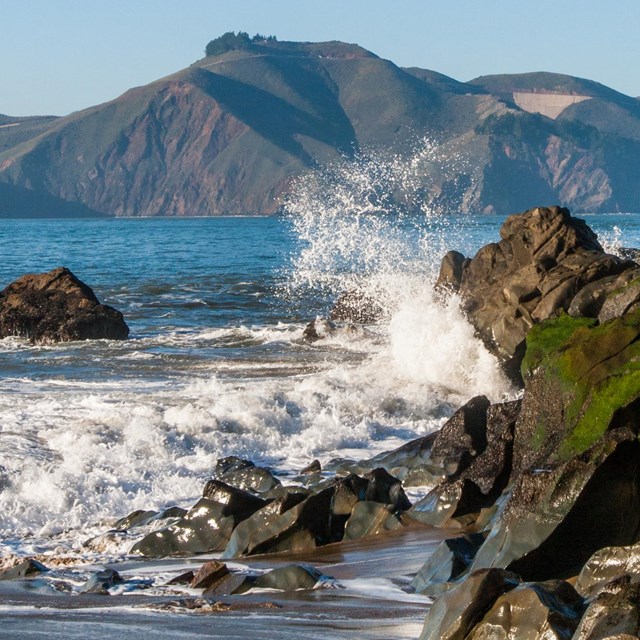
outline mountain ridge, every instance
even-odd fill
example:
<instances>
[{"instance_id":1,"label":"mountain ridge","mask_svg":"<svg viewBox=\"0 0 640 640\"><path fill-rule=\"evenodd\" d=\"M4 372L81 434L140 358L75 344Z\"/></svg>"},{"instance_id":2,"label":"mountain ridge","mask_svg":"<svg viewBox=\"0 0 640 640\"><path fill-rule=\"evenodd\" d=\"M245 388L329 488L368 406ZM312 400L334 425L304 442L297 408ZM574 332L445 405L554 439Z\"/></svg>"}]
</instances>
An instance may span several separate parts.
<instances>
[{"instance_id":1,"label":"mountain ridge","mask_svg":"<svg viewBox=\"0 0 640 640\"><path fill-rule=\"evenodd\" d=\"M508 212L529 207L533 203L557 202L576 211L637 210L640 199L638 172L640 153L640 102L593 81L550 73L481 76L466 84L432 70L399 67L357 45L339 42L303 43L243 39L215 46L231 46L217 55L205 56L188 67L143 86L133 88L112 100L59 118L0 116L0 186L53 203L53 213L80 205L88 211L117 216L267 214L278 211L295 178L323 164L352 156L363 148L385 155L409 154L419 139L427 138L439 144L443 162L422 177L431 201L442 210L472 212ZM459 173L441 168L463 155L468 169ZM11 214L0 204L0 216ZM21 205L13 197L13 210Z\"/></svg>"}]
</instances>

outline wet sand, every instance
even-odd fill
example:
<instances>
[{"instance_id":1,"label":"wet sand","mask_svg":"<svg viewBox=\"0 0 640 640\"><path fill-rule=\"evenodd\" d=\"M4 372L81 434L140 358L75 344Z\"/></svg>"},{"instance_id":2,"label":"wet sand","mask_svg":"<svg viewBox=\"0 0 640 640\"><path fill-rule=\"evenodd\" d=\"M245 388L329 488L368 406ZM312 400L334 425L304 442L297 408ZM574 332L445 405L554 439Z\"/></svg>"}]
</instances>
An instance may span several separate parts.
<instances>
[{"instance_id":1,"label":"wet sand","mask_svg":"<svg viewBox=\"0 0 640 640\"><path fill-rule=\"evenodd\" d=\"M183 609L164 611L152 608L189 596L198 597L196 593L166 593L162 595L146 595L141 591L111 596L53 594L51 589L43 590L38 579L0 583L0 639L24 639L49 638L94 640L109 638L201 638L338 639L418 638L430 602L427 598L410 592L409 581L440 541L453 532L412 525L399 531L363 540L333 544L306 554L290 554L238 560L243 565L260 570L300 562L309 563L336 579L335 587L285 593L272 591L221 597L217 600L230 608L203 613ZM131 560L111 565L124 576L156 576L200 565L211 555L196 558L153 561Z\"/></svg>"}]
</instances>

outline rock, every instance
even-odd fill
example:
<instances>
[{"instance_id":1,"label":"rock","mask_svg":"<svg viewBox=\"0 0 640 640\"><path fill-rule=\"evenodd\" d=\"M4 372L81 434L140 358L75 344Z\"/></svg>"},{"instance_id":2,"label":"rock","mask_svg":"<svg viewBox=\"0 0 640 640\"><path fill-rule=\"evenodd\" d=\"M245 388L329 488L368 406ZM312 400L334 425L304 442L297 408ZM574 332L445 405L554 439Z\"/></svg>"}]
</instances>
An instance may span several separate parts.
<instances>
[{"instance_id":1,"label":"rock","mask_svg":"<svg viewBox=\"0 0 640 640\"><path fill-rule=\"evenodd\" d=\"M493 504L507 486L511 474L514 427L520 408L520 401L498 404L485 409L485 400L473 399L478 410L474 421L470 420L466 429L476 434L463 436L460 429L461 423L461 414L454 415L455 421L449 428L447 424L436 435L436 441L442 439L436 450L440 452L446 450L455 452L455 457L439 455L436 459L429 457L429 463L432 467L437 462L450 465L457 458L464 463L448 469L455 469L454 475L444 475L440 483L412 507L408 515L415 520L437 526L451 526L468 523L468 515L477 513ZM466 442L469 448L465 454L457 443ZM446 442L453 442L451 448Z\"/></svg>"},{"instance_id":2,"label":"rock","mask_svg":"<svg viewBox=\"0 0 640 640\"><path fill-rule=\"evenodd\" d=\"M92 576L78 592L82 594L90 594L109 595L109 589L116 585L121 584L123 581L119 573L114 570L109 568L105 568Z\"/></svg>"},{"instance_id":3,"label":"rock","mask_svg":"<svg viewBox=\"0 0 640 640\"><path fill-rule=\"evenodd\" d=\"M343 539L346 524L358 502L366 500L378 501L382 504L387 504L394 510L401 509L409 502L398 482L387 474L377 471L364 478L351 474L343 478L334 479L318 487L318 492L305 498L294 506L284 511L279 507L263 509L252 518L238 526L233 533L223 554L223 559L237 556L308 550Z\"/></svg>"},{"instance_id":4,"label":"rock","mask_svg":"<svg viewBox=\"0 0 640 640\"><path fill-rule=\"evenodd\" d=\"M631 576L627 574L609 582L590 603L580 623L572 637L576 640L593 640L621 638L638 638L640 631L640 583L631 581Z\"/></svg>"},{"instance_id":5,"label":"rock","mask_svg":"<svg viewBox=\"0 0 640 640\"><path fill-rule=\"evenodd\" d=\"M634 582L640 582L640 543L628 546L606 547L598 550L592 555L581 570L576 582L576 590L586 597L592 597L598 594L607 583L620 576L627 574L634 577Z\"/></svg>"},{"instance_id":6,"label":"rock","mask_svg":"<svg viewBox=\"0 0 640 640\"><path fill-rule=\"evenodd\" d=\"M469 568L479 548L486 538L486 534L478 533L474 534L465 534L459 537L447 539L441 542L416 575L411 583L416 592L431 596L436 596L455 586L453 582Z\"/></svg>"},{"instance_id":7,"label":"rock","mask_svg":"<svg viewBox=\"0 0 640 640\"><path fill-rule=\"evenodd\" d=\"M207 482L203 491L203 497L227 506L227 512L237 515L238 520L243 520L265 505L266 501L244 490L237 488L219 480L213 479Z\"/></svg>"},{"instance_id":8,"label":"rock","mask_svg":"<svg viewBox=\"0 0 640 640\"><path fill-rule=\"evenodd\" d=\"M572 638L585 608L584 600L580 597L569 583L558 580L541 583L522 584L498 597L492 607L475 626L468 636L468 640L493 640L513 638L532 640L561 640Z\"/></svg>"},{"instance_id":9,"label":"rock","mask_svg":"<svg viewBox=\"0 0 640 640\"><path fill-rule=\"evenodd\" d=\"M150 510L136 510L125 517L118 520L113 524L113 528L117 530L127 530L134 527L147 524L157 516L158 516L158 512Z\"/></svg>"},{"instance_id":10,"label":"rock","mask_svg":"<svg viewBox=\"0 0 640 640\"><path fill-rule=\"evenodd\" d=\"M318 474L322 471L320 462L315 458L310 464L305 467L300 471L300 475L309 475Z\"/></svg>"},{"instance_id":11,"label":"rock","mask_svg":"<svg viewBox=\"0 0 640 640\"><path fill-rule=\"evenodd\" d=\"M10 567L0 571L0 580L15 580L35 576L41 573L49 571L47 567L41 563L33 559L26 559Z\"/></svg>"},{"instance_id":12,"label":"rock","mask_svg":"<svg viewBox=\"0 0 640 640\"><path fill-rule=\"evenodd\" d=\"M372 296L360 291L351 291L341 294L335 303L329 315L330 320L335 321L343 321L354 322L360 324L370 324L378 321L384 316L384 310L380 303Z\"/></svg>"},{"instance_id":13,"label":"rock","mask_svg":"<svg viewBox=\"0 0 640 640\"><path fill-rule=\"evenodd\" d=\"M440 271L435 286L436 290L447 290L457 292L460 286L465 269L468 267L470 260L458 251L449 251L444 257L441 263Z\"/></svg>"},{"instance_id":14,"label":"rock","mask_svg":"<svg viewBox=\"0 0 640 640\"><path fill-rule=\"evenodd\" d=\"M275 589L283 591L291 591L303 589L313 589L321 578L326 577L319 571L315 568L309 565L297 565L294 564L274 569L255 578L254 587L261 588Z\"/></svg>"},{"instance_id":15,"label":"rock","mask_svg":"<svg viewBox=\"0 0 640 640\"><path fill-rule=\"evenodd\" d=\"M267 469L262 467L256 466L253 462L232 456L217 461L212 474L214 479L221 481L236 488L257 493L262 493L267 492L281 485L280 481Z\"/></svg>"},{"instance_id":16,"label":"rock","mask_svg":"<svg viewBox=\"0 0 640 640\"><path fill-rule=\"evenodd\" d=\"M195 575L193 571L189 570L173 578L166 583L167 586L178 585L186 585L191 583Z\"/></svg>"},{"instance_id":17,"label":"rock","mask_svg":"<svg viewBox=\"0 0 640 640\"><path fill-rule=\"evenodd\" d=\"M322 339L334 333L336 329L336 325L329 320L318 317L313 321L307 324L303 332L303 336L302 337L305 342L312 343Z\"/></svg>"},{"instance_id":18,"label":"rock","mask_svg":"<svg viewBox=\"0 0 640 640\"><path fill-rule=\"evenodd\" d=\"M198 589L206 589L219 582L229 573L227 566L222 562L214 560L203 564L193 577L190 583L190 587Z\"/></svg>"},{"instance_id":19,"label":"rock","mask_svg":"<svg viewBox=\"0 0 640 640\"><path fill-rule=\"evenodd\" d=\"M164 529L150 533L131 547L131 553L138 553L150 557L160 557L170 555L188 555L224 549L236 525L265 505L266 501L217 481L210 481L216 484L210 486L209 494L228 502L219 502L205 497L200 500L176 523Z\"/></svg>"},{"instance_id":20,"label":"rock","mask_svg":"<svg viewBox=\"0 0 640 640\"><path fill-rule=\"evenodd\" d=\"M24 275L0 292L0 337L17 336L28 338L32 343L42 343L94 339L127 339L129 331L121 313L111 307L100 303L91 289L72 274L67 268L61 267L47 273Z\"/></svg>"},{"instance_id":21,"label":"rock","mask_svg":"<svg viewBox=\"0 0 640 640\"><path fill-rule=\"evenodd\" d=\"M392 507L376 502L365 500L355 504L345 526L344 539L351 540L378 534L396 529L402 526L402 522Z\"/></svg>"},{"instance_id":22,"label":"rock","mask_svg":"<svg viewBox=\"0 0 640 640\"><path fill-rule=\"evenodd\" d=\"M439 283L459 291L465 311L487 347L504 362L513 378L517 379L519 364L523 354L523 340L532 326L555 315L560 310L568 310L581 289L596 282L602 282L603 286L612 286L609 278L639 267L634 262L605 253L595 234L582 220L571 217L567 209L553 207L532 209L520 215L509 216L500 230L501 240L481 248L473 259L466 261L458 254L448 253L443 261ZM583 301L582 305L574 304L574 310L580 309L596 316L599 311L598 304L592 304L588 310ZM598 286L592 285L590 296L605 299L598 292Z\"/></svg>"},{"instance_id":23,"label":"rock","mask_svg":"<svg viewBox=\"0 0 640 640\"><path fill-rule=\"evenodd\" d=\"M519 583L518 575L499 569L488 569L476 572L467 577L457 588L447 592L437 598L429 610L426 617L420 640L464 640L476 624L493 605L499 596L515 588Z\"/></svg>"}]
</instances>

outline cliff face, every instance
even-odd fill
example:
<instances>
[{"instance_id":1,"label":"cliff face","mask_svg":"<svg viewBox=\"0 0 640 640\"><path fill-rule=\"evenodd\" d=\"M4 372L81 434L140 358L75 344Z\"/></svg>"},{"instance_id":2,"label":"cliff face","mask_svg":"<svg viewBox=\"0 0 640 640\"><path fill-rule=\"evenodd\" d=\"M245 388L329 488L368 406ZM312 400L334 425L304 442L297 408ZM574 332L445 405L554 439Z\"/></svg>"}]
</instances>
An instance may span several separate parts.
<instances>
[{"instance_id":1,"label":"cliff face","mask_svg":"<svg viewBox=\"0 0 640 640\"><path fill-rule=\"evenodd\" d=\"M287 43L269 42L202 59L184 71L127 92L115 100L62 118L0 118L0 188L32 194L31 201L47 201L62 214L80 205L92 211L115 215L201 215L271 213L278 208L293 178L321 163L354 153L361 147L378 149L381 154L404 154L423 136L440 143L442 160L424 179L434 201L445 210L479 212L519 210L532 202L557 201L578 211L637 210L640 199L640 102L594 83L545 73L483 78L464 84L432 71L399 68L354 45L339 43ZM0 206L0 216L21 214L19 198ZM553 119L543 114L548 96L554 105L565 105ZM442 166L461 162L462 169L443 171Z\"/></svg>"}]
</instances>

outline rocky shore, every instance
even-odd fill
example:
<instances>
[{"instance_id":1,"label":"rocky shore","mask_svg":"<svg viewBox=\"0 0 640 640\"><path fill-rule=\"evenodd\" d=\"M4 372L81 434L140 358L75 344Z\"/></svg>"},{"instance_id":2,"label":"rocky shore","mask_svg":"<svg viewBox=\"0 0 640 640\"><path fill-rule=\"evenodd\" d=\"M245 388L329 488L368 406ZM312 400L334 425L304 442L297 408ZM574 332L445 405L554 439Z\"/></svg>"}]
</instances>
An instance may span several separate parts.
<instances>
[{"instance_id":1,"label":"rocky shore","mask_svg":"<svg viewBox=\"0 0 640 640\"><path fill-rule=\"evenodd\" d=\"M284 478L247 460L233 457L217 461L198 501L186 508L134 512L114 522L106 533L85 542L88 549L126 548L133 559L188 558L207 553L205 562L172 576L164 583L182 596L153 604L166 610L215 612L239 605L241 594L267 589L282 593L339 587L340 576L297 559L320 556L322 549L372 539L401 540L401 532L421 530L442 541L427 553L424 564L402 584L403 591L433 597L420 637L424 639L545 638L632 638L640 633L640 314L640 266L630 258L607 254L587 225L560 207L534 209L505 220L499 242L485 246L471 259L452 251L444 257L436 286L440 297L458 296L475 330L522 391L517 400L493 405L482 395L469 400L436 432L368 460L335 460L322 468L316 460L295 477ZM52 582L60 593L106 595L159 584L160 577L135 578L113 567L105 567L78 583L59 573ZM306 328L308 340L321 340L326 331L341 331L341 323L369 321L379 312L355 294L343 298L331 321ZM58 570L41 558L6 560L0 580L25 581ZM236 563L254 558L272 565L249 571ZM412 502L408 496L412 487L426 487L426 496Z\"/></svg>"}]
</instances>

